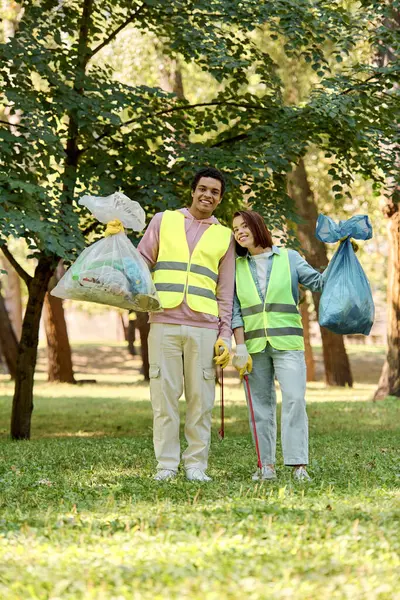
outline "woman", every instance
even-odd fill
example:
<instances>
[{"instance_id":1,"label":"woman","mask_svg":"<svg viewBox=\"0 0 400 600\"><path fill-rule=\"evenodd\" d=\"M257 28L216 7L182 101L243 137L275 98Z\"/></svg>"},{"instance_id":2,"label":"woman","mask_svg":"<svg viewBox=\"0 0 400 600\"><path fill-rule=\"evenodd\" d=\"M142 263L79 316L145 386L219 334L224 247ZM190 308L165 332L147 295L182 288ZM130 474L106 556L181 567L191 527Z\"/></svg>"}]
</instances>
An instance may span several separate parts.
<instances>
[{"instance_id":1,"label":"woman","mask_svg":"<svg viewBox=\"0 0 400 600\"><path fill-rule=\"evenodd\" d=\"M261 472L254 473L253 479L271 480L276 478L275 465L276 437L276 402L274 378L278 380L282 393L281 437L284 463L294 468L294 477L301 481L310 480L306 467L308 460L308 424L305 401L306 371L302 323L298 308L298 283L313 291L321 291L323 286L323 275L314 270L296 251L273 246L271 234L266 227L262 217L255 211L243 210L235 213L233 220L233 229L238 257L236 261L236 288L233 311L232 326L237 346L233 364L242 377L247 371L262 464Z\"/></svg>"}]
</instances>

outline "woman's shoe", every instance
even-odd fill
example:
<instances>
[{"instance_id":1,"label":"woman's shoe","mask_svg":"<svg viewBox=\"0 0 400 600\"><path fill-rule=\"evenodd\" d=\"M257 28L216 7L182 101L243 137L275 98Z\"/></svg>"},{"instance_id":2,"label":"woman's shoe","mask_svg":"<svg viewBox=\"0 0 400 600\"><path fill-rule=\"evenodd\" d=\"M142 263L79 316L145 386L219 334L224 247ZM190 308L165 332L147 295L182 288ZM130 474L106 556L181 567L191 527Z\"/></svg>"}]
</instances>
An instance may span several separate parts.
<instances>
[{"instance_id":1,"label":"woman's shoe","mask_svg":"<svg viewBox=\"0 0 400 600\"><path fill-rule=\"evenodd\" d=\"M293 475L296 480L299 481L305 482L306 481L311 481L311 478L307 472L306 468L302 466L295 468L294 471Z\"/></svg>"},{"instance_id":2,"label":"woman's shoe","mask_svg":"<svg viewBox=\"0 0 400 600\"><path fill-rule=\"evenodd\" d=\"M255 472L252 478L253 481L264 480L273 480L277 478L275 470L269 466L263 466L261 470L259 469Z\"/></svg>"}]
</instances>

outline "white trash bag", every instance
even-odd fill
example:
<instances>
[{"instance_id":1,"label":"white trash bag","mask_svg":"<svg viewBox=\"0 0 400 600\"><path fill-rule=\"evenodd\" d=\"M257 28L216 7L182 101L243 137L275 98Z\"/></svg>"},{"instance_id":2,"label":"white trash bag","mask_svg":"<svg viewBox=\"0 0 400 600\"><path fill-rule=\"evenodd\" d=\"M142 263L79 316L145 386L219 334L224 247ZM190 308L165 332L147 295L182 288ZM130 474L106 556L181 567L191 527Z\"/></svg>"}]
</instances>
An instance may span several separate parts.
<instances>
[{"instance_id":1,"label":"white trash bag","mask_svg":"<svg viewBox=\"0 0 400 600\"><path fill-rule=\"evenodd\" d=\"M87 207L99 222L107 224L105 237L84 250L51 292L52 295L64 299L70 299L98 303L136 311L153 312L162 310L160 302L149 270L144 260L125 234L123 227L139 231L145 227L145 213L141 206L120 192L116 192L108 197L84 196L79 200L79 204Z\"/></svg>"}]
</instances>

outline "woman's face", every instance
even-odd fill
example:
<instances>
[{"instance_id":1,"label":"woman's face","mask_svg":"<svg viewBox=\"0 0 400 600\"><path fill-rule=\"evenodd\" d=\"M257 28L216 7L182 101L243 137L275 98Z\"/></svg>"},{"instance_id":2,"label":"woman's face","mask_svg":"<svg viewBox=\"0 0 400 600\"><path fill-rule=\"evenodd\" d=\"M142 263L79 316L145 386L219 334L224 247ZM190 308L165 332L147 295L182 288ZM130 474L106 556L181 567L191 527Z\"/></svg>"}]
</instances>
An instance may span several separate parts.
<instances>
[{"instance_id":1,"label":"woman's face","mask_svg":"<svg viewBox=\"0 0 400 600\"><path fill-rule=\"evenodd\" d=\"M252 233L250 229L244 220L242 216L236 216L233 220L233 229L234 237L238 244L242 247L249 249L254 247L254 238Z\"/></svg>"}]
</instances>

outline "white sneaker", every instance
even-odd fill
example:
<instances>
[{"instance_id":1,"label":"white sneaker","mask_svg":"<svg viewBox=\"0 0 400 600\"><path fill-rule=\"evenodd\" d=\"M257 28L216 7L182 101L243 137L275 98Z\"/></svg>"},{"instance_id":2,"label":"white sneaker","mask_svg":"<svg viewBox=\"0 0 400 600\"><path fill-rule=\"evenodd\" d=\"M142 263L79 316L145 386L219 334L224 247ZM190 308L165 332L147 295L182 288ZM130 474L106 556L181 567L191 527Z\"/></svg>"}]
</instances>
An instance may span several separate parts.
<instances>
[{"instance_id":1,"label":"white sneaker","mask_svg":"<svg viewBox=\"0 0 400 600\"><path fill-rule=\"evenodd\" d=\"M210 477L206 475L206 473L199 468L195 467L191 467L193 468L188 468L186 471L186 478L190 481L197 481L208 482L213 480Z\"/></svg>"},{"instance_id":2,"label":"white sneaker","mask_svg":"<svg viewBox=\"0 0 400 600\"><path fill-rule=\"evenodd\" d=\"M153 479L157 481L161 481L168 480L175 478L177 475L177 471L168 469L161 469L157 471L158 472L154 475Z\"/></svg>"},{"instance_id":3,"label":"white sneaker","mask_svg":"<svg viewBox=\"0 0 400 600\"><path fill-rule=\"evenodd\" d=\"M253 481L264 480L273 480L277 478L275 470L273 469L269 466L263 466L260 472L260 468L253 474L252 479Z\"/></svg>"},{"instance_id":4,"label":"white sneaker","mask_svg":"<svg viewBox=\"0 0 400 600\"><path fill-rule=\"evenodd\" d=\"M311 481L311 478L307 472L306 468L304 467L297 467L299 468L294 469L293 477L298 481L304 482L307 481Z\"/></svg>"}]
</instances>

